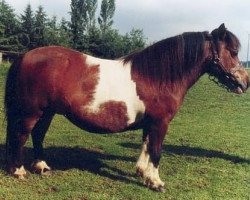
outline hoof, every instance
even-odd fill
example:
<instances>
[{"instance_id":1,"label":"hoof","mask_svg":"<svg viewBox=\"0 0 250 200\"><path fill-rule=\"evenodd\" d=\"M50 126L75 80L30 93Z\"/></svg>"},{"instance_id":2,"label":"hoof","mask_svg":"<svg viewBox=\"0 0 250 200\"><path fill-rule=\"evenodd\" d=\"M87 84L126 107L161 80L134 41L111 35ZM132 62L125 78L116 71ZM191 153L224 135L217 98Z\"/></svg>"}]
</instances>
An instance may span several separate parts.
<instances>
[{"instance_id":1,"label":"hoof","mask_svg":"<svg viewBox=\"0 0 250 200\"><path fill-rule=\"evenodd\" d=\"M15 168L11 170L10 170L12 175L16 178L21 179L25 179L26 173L24 166L19 167L21 168Z\"/></svg>"},{"instance_id":2,"label":"hoof","mask_svg":"<svg viewBox=\"0 0 250 200\"><path fill-rule=\"evenodd\" d=\"M144 181L144 185L145 185L149 188L155 191L164 193L166 191L164 185L165 185L164 182L160 181L152 181L152 180L148 178Z\"/></svg>"},{"instance_id":3,"label":"hoof","mask_svg":"<svg viewBox=\"0 0 250 200\"><path fill-rule=\"evenodd\" d=\"M32 163L31 168L33 173L35 173L43 175L50 175L51 173L51 169L47 164L45 161L36 161Z\"/></svg>"},{"instance_id":4,"label":"hoof","mask_svg":"<svg viewBox=\"0 0 250 200\"><path fill-rule=\"evenodd\" d=\"M166 191L166 190L164 186L159 186L161 187L155 188L155 191L163 193L167 192Z\"/></svg>"}]
</instances>

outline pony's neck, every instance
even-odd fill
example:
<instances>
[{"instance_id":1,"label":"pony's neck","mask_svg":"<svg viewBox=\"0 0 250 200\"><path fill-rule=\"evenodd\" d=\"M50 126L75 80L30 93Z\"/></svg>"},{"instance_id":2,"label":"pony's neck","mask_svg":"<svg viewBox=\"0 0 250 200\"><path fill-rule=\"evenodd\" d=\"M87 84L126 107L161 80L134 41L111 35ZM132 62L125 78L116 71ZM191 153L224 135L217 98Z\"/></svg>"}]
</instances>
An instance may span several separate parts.
<instances>
[{"instance_id":1,"label":"pony's neck","mask_svg":"<svg viewBox=\"0 0 250 200\"><path fill-rule=\"evenodd\" d=\"M204 57L198 63L194 63L194 65L190 67L190 70L183 78L172 83L170 88L173 88L170 90L165 91L168 93L166 96L171 96L176 100L177 104L177 105L181 105L186 94L189 89L198 81L200 77L206 73L208 65L207 62L208 57L212 56L211 55L210 45L209 41L206 41L204 45L205 45L204 50Z\"/></svg>"},{"instance_id":2,"label":"pony's neck","mask_svg":"<svg viewBox=\"0 0 250 200\"><path fill-rule=\"evenodd\" d=\"M188 74L185 76L184 81L187 90L191 87L198 81L201 76L205 74L207 70L206 69L207 65L206 60L211 56L210 43L211 42L207 41L205 43L204 54L204 58L199 63L195 63L190 72L190 75Z\"/></svg>"},{"instance_id":3,"label":"pony's neck","mask_svg":"<svg viewBox=\"0 0 250 200\"><path fill-rule=\"evenodd\" d=\"M191 74L193 75L188 75L184 78L183 82L185 86L184 86L186 89L187 90L193 86L205 72L203 68L203 66L201 63L200 65L196 65L190 72L190 74Z\"/></svg>"}]
</instances>

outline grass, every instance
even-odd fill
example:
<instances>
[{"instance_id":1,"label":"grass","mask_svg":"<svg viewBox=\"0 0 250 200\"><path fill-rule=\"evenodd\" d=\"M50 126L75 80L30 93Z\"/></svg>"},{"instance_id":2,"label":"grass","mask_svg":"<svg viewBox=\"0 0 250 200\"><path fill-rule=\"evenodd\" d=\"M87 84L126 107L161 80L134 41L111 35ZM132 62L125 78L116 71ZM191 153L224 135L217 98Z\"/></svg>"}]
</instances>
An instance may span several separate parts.
<instances>
[{"instance_id":1,"label":"grass","mask_svg":"<svg viewBox=\"0 0 250 200\"><path fill-rule=\"evenodd\" d=\"M240 96L229 93L208 80L206 75L189 91L182 107L170 126L169 134L165 139L160 166L160 175L166 184L166 193L158 193L150 190L143 186L141 179L135 176L135 163L140 152L141 138L141 131L132 131L124 133L107 135L99 135L91 134L77 128L61 116L56 116L45 138L45 149L48 163L54 170L52 175L45 177L29 173L25 180L18 180L5 174L4 167L4 146L5 134L4 109L2 103L0 107L0 121L2 122L0 138L0 200L32 199L85 200L111 200L124 199L122 200L158 199L162 200L171 199L250 199L250 138L249 134L250 128L250 92ZM6 67L0 66L0 100L3 101ZM32 160L32 147L30 139L26 146L26 167Z\"/></svg>"}]
</instances>

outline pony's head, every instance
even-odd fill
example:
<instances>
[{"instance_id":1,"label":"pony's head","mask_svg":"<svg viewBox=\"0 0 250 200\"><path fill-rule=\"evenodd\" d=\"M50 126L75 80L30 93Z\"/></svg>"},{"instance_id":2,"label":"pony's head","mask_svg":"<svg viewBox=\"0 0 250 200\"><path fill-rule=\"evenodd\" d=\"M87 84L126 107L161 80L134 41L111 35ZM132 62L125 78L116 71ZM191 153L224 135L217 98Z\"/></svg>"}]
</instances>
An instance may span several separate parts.
<instances>
[{"instance_id":1,"label":"pony's head","mask_svg":"<svg viewBox=\"0 0 250 200\"><path fill-rule=\"evenodd\" d=\"M210 44L211 50L211 54L209 58L209 64L207 68L209 74L218 78L219 82L226 86L230 90L236 93L240 94L246 91L249 85L249 77L247 72L242 65L238 58L238 54L240 47L240 43L237 37L232 33L226 29L224 23L216 29L211 32Z\"/></svg>"}]
</instances>

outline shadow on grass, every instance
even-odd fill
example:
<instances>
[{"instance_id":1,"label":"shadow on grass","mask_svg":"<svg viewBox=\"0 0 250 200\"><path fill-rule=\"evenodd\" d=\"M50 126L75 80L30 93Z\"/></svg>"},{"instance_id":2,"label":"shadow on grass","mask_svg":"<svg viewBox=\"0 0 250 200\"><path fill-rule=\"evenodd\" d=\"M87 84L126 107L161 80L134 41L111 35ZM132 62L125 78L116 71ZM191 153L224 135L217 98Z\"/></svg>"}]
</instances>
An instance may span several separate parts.
<instances>
[{"instance_id":1,"label":"shadow on grass","mask_svg":"<svg viewBox=\"0 0 250 200\"><path fill-rule=\"evenodd\" d=\"M49 147L44 150L46 155L46 160L49 165L55 170L63 170L76 169L85 170L91 173L100 175L101 176L127 183L132 183L138 185L142 185L139 179L135 179L135 174L127 172L122 170L118 167L114 167L111 163L107 164L107 161L117 161L136 162L136 157L127 156L111 155L106 153L100 149L87 149L80 147ZM184 146L170 145L165 145L163 148L163 153L178 155L199 157L210 158L217 158L232 162L233 163L245 163L250 164L250 160L242 158L237 156L231 155L218 151L212 150L208 150L200 148ZM25 148L25 163L26 167L29 166L32 161L33 155L31 148ZM0 169L4 170L5 167L4 162L4 154L5 150L4 145L0 145ZM134 143L120 143L122 147L134 149L138 151L140 148L140 144Z\"/></svg>"},{"instance_id":2,"label":"shadow on grass","mask_svg":"<svg viewBox=\"0 0 250 200\"><path fill-rule=\"evenodd\" d=\"M190 156L198 157L211 158L217 158L232 162L233 163L243 163L250 164L250 160L249 159L241 158L242 157L227 154L220 151L203 149L202 148L185 146L169 145L164 145L162 151L162 153L177 155ZM123 143L119 145L123 146L121 147L136 149L140 148L140 145L135 143Z\"/></svg>"},{"instance_id":3,"label":"shadow on grass","mask_svg":"<svg viewBox=\"0 0 250 200\"><path fill-rule=\"evenodd\" d=\"M127 183L131 183L139 185L142 185L139 180L135 179L135 173L130 173L122 170L107 163L106 161L117 161L115 160L121 161L134 162L136 161L134 157L114 155L107 154L103 150L99 149L87 149L80 147L49 147L44 149L44 152L46 156L46 161L50 167L54 170L64 170L62 171L73 169L77 169L85 171L115 180L119 180L119 181ZM29 168L33 160L33 152L32 148L25 148L25 155L24 164L26 169L30 170ZM5 169L5 146L0 144L0 169L3 170Z\"/></svg>"}]
</instances>

